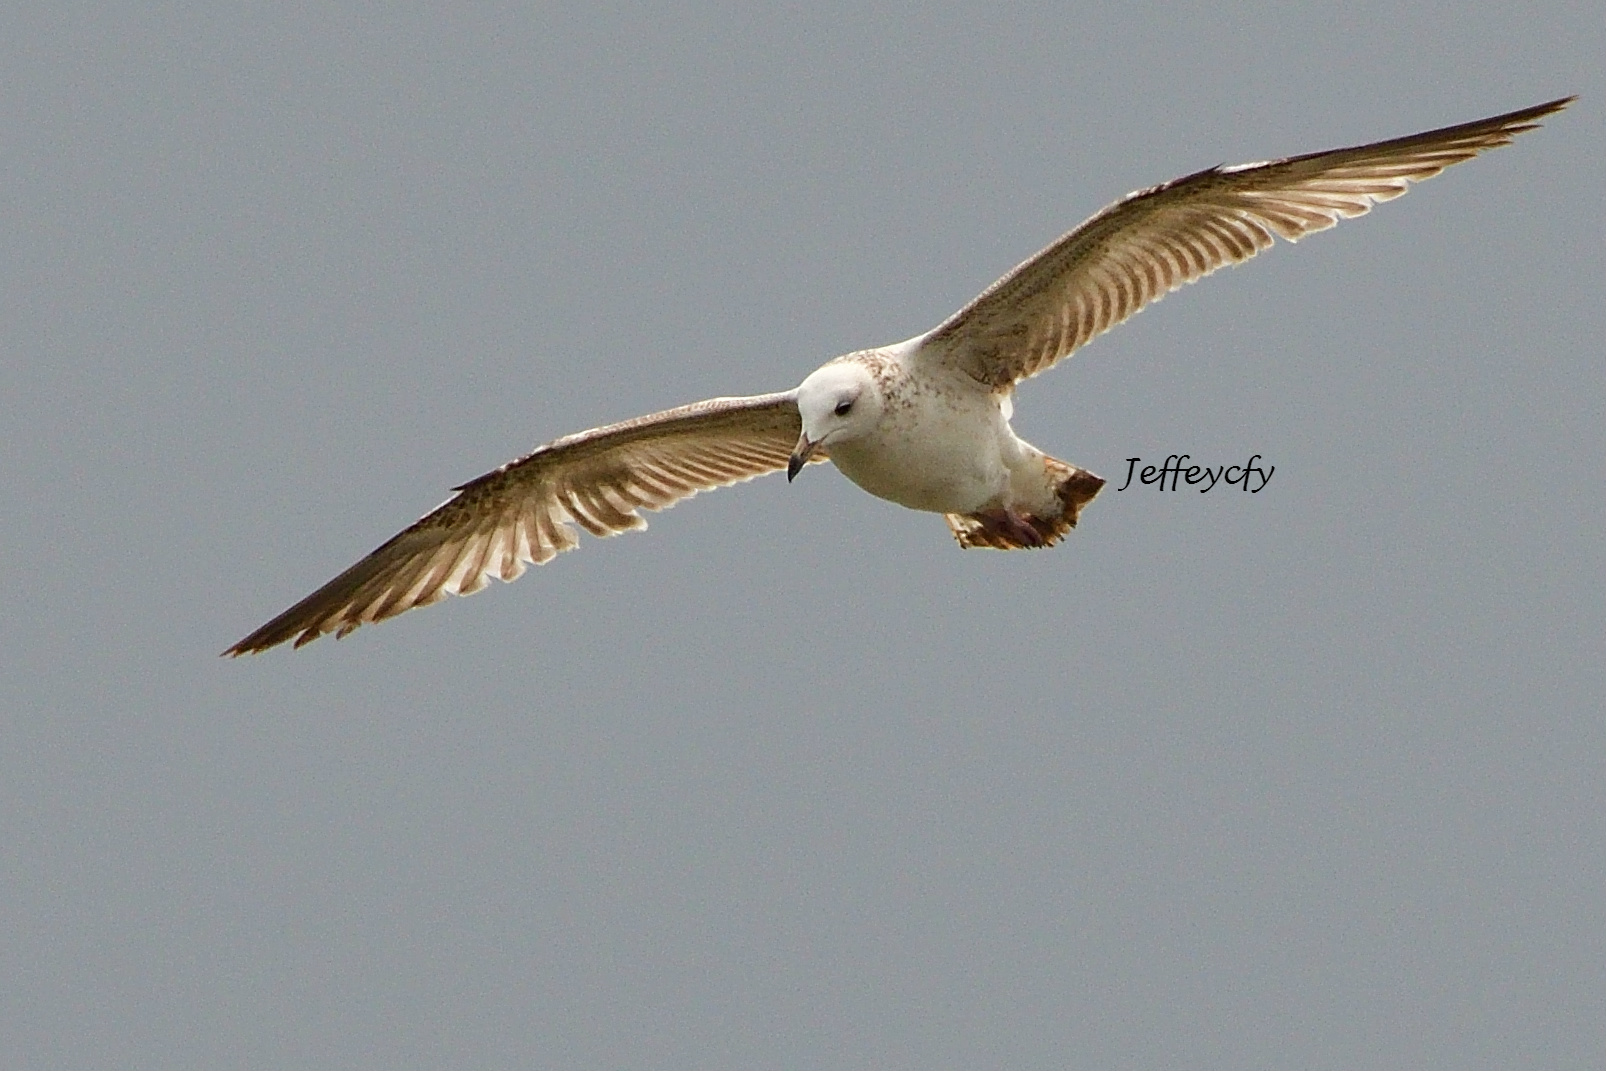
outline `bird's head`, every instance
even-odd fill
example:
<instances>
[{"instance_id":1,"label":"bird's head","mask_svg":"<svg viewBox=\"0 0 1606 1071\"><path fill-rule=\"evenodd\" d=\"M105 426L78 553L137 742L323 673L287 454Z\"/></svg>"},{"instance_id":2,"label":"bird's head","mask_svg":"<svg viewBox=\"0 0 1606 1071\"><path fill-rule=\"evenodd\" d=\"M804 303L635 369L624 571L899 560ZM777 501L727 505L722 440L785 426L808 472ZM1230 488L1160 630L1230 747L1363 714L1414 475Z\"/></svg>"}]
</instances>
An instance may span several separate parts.
<instances>
[{"instance_id":1,"label":"bird's head","mask_svg":"<svg viewBox=\"0 0 1606 1071\"><path fill-rule=\"evenodd\" d=\"M798 388L797 401L802 423L802 433L788 465L789 482L814 457L834 444L848 442L870 433L876 426L882 414L883 400L875 378L863 363L847 360L827 364L809 375Z\"/></svg>"}]
</instances>

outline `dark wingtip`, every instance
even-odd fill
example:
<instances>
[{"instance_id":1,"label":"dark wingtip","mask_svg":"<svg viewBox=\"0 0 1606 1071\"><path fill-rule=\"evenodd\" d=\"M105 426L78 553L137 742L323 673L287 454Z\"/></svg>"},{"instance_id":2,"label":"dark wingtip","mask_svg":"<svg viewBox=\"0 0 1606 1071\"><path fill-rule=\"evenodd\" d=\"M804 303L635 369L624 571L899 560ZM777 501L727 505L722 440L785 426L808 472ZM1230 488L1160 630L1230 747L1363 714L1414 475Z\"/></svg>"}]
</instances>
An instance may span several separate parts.
<instances>
[{"instance_id":1,"label":"dark wingtip","mask_svg":"<svg viewBox=\"0 0 1606 1071\"><path fill-rule=\"evenodd\" d=\"M221 653L220 657L237 658L244 655L252 655L264 652L294 638L293 648L299 648L324 634L318 630L306 629L297 637L297 629L284 630L278 619L273 621L252 633Z\"/></svg>"},{"instance_id":2,"label":"dark wingtip","mask_svg":"<svg viewBox=\"0 0 1606 1071\"><path fill-rule=\"evenodd\" d=\"M243 639L221 653L219 657L236 658L249 654L255 654L267 649L272 644L251 643L251 637Z\"/></svg>"}]
</instances>

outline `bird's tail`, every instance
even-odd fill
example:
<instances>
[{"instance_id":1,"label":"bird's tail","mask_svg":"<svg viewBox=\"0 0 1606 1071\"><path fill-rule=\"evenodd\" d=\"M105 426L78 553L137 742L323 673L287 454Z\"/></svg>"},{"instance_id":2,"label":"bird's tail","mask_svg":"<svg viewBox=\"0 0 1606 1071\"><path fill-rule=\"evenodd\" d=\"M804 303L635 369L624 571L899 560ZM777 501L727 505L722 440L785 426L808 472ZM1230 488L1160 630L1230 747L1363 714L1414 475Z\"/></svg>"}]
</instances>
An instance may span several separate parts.
<instances>
[{"instance_id":1,"label":"bird's tail","mask_svg":"<svg viewBox=\"0 0 1606 1071\"><path fill-rule=\"evenodd\" d=\"M1056 497L1061 506L1059 512L1044 516L1001 511L990 511L973 514L946 514L945 519L961 548L1030 549L1051 546L1059 542L1077 523L1081 509L1094 499L1106 481L1095 474L1046 455L1043 460L1054 486Z\"/></svg>"}]
</instances>

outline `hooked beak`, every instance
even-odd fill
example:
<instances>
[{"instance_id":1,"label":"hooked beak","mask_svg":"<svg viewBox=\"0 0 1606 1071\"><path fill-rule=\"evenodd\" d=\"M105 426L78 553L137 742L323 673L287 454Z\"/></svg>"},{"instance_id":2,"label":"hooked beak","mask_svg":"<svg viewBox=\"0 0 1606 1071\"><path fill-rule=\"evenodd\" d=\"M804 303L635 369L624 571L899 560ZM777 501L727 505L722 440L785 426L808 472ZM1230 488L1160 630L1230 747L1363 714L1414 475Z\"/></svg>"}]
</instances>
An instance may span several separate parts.
<instances>
[{"instance_id":1,"label":"hooked beak","mask_svg":"<svg viewBox=\"0 0 1606 1071\"><path fill-rule=\"evenodd\" d=\"M787 471L788 482L793 481L796 476L820 449L820 444L809 439L806 434L801 434L795 449L790 456Z\"/></svg>"}]
</instances>

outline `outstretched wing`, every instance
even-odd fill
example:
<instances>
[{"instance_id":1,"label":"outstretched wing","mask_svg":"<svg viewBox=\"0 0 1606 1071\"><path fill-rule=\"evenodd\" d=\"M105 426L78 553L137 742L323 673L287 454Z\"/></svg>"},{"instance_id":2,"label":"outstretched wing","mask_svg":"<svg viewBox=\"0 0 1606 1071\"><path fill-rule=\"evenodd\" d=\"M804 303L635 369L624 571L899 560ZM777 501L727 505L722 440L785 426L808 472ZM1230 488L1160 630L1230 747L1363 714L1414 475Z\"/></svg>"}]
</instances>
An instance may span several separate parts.
<instances>
[{"instance_id":1,"label":"outstretched wing","mask_svg":"<svg viewBox=\"0 0 1606 1071\"><path fill-rule=\"evenodd\" d=\"M579 543L570 521L599 537L647 526L637 509L662 510L694 494L785 468L802 428L793 391L753 397L713 399L561 438L457 488L453 496L313 593L224 652L232 656L261 651L294 638L297 648L330 631L341 637L365 623L376 622L453 595L479 592L493 576L509 582L522 575L526 562L543 563Z\"/></svg>"},{"instance_id":2,"label":"outstretched wing","mask_svg":"<svg viewBox=\"0 0 1606 1071\"><path fill-rule=\"evenodd\" d=\"M922 340L922 357L956 367L985 384L1000 389L1040 372L1166 294L1221 267L1246 260L1273 243L1273 234L1293 242L1406 192L1409 185L1511 140L1576 99L1568 97L1503 115L1397 139L1266 162L1208 169L1128 196L1107 207L1004 276Z\"/></svg>"}]
</instances>

